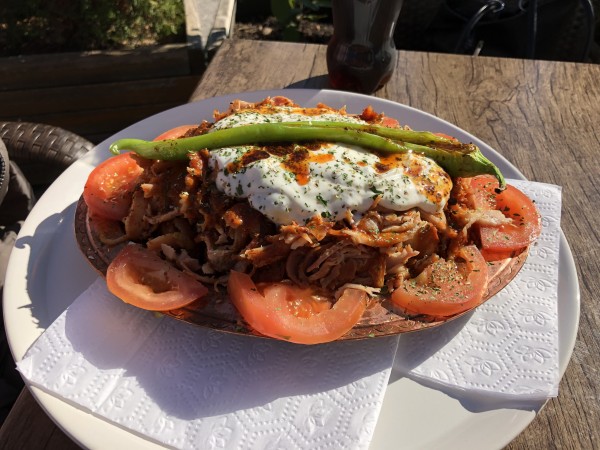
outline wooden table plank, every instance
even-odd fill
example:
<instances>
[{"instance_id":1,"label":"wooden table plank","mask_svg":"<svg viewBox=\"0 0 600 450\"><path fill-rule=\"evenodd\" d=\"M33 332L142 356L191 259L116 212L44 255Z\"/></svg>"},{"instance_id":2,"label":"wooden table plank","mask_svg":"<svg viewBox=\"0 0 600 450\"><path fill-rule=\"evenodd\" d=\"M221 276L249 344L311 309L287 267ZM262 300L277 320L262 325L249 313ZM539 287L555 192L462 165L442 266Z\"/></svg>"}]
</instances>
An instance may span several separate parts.
<instances>
[{"instance_id":1,"label":"wooden table plank","mask_svg":"<svg viewBox=\"0 0 600 450\"><path fill-rule=\"evenodd\" d=\"M13 90L6 92L0 91L0 102L7 111L2 114L3 119L17 118L27 116L29 120L36 117L50 116L63 113L82 114L89 111L117 109L122 104L129 106L143 106L170 103L184 104L200 79L198 75L183 75L185 76L146 79L132 81L83 84L75 86L30 88L25 90Z\"/></svg>"},{"instance_id":2,"label":"wooden table plank","mask_svg":"<svg viewBox=\"0 0 600 450\"><path fill-rule=\"evenodd\" d=\"M44 123L64 128L97 143L106 137L144 118L174 106L185 104L198 81L201 71L194 68L202 63L186 45L172 44L153 48L128 51L93 52L19 56L4 58L0 68L0 120Z\"/></svg>"},{"instance_id":3,"label":"wooden table plank","mask_svg":"<svg viewBox=\"0 0 600 450\"><path fill-rule=\"evenodd\" d=\"M130 50L75 52L16 56L3 58L0 67L0 91L45 87L70 86L83 84L102 83L150 78L186 76L190 74L191 63L187 44L171 44L162 46Z\"/></svg>"},{"instance_id":4,"label":"wooden table plank","mask_svg":"<svg viewBox=\"0 0 600 450\"><path fill-rule=\"evenodd\" d=\"M81 448L64 434L44 412L27 389L23 389L9 415L0 429L0 450L11 450L15 449L26 450L52 449L73 450Z\"/></svg>"},{"instance_id":5,"label":"wooden table plank","mask_svg":"<svg viewBox=\"0 0 600 450\"><path fill-rule=\"evenodd\" d=\"M600 448L600 345L599 278L600 238L596 221L600 192L595 180L600 180L600 169L597 155L600 142L595 129L600 110L600 66L589 65L407 52L400 52L397 66L391 81L376 96L407 104L445 119L474 134L498 150L530 179L563 186L563 209L562 228L573 251L581 288L581 317L577 343L570 363L560 385L559 397L550 401L528 428L509 445L507 449ZM192 96L192 101L237 92L287 87L306 88L327 88L325 46L236 40L227 40L217 53ZM11 448L9 444L27 442L26 425L32 434L47 435L47 419L39 407L29 404L28 394L20 399L0 432L0 446ZM45 448L62 448L49 443ZM27 418L24 425L18 424L23 417Z\"/></svg>"}]
</instances>

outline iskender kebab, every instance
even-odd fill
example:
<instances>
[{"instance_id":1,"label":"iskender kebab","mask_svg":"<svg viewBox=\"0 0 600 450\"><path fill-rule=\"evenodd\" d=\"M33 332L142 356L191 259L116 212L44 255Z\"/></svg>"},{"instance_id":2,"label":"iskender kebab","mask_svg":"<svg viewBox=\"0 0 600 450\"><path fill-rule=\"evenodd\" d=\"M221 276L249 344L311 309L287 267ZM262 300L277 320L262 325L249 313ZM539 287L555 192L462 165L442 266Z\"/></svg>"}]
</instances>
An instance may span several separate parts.
<instances>
[{"instance_id":1,"label":"iskender kebab","mask_svg":"<svg viewBox=\"0 0 600 450\"><path fill-rule=\"evenodd\" d=\"M519 190L506 184L501 172L474 146L442 134L412 130L368 106L358 115L322 104L305 108L284 97L272 97L256 103L234 100L225 112L215 112L213 121L181 126L159 135L153 142L123 138L110 146L114 155L93 169L85 186L76 217L77 240L91 264L106 276L108 289L123 301L144 309L165 312L181 319L239 333L248 333L305 344L398 333L439 324L475 308L510 281L524 261L528 248L541 232L540 217L533 202Z\"/></svg>"}]
</instances>

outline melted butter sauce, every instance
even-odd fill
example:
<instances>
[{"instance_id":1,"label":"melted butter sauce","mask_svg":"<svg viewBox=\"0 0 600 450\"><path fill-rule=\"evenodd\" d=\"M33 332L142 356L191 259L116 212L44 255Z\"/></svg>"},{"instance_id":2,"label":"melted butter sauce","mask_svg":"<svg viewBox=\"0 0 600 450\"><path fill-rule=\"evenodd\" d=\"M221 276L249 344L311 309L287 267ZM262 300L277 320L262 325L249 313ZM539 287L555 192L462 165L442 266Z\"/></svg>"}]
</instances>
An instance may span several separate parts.
<instances>
[{"instance_id":1,"label":"melted butter sauce","mask_svg":"<svg viewBox=\"0 0 600 450\"><path fill-rule=\"evenodd\" d=\"M349 212L357 219L370 208L374 201L379 199L379 205L397 211L403 211L417 207L427 212L434 213L441 211L448 200L452 184L448 175L432 160L415 154L377 155L361 148L343 144L314 142L303 144L284 144L264 146L252 146L218 149L211 152L210 166L217 171L216 183L219 190L229 196L247 199L252 206L278 224L306 223L316 214L328 220L342 220ZM253 123L322 120L363 122L357 118L326 111L319 115L312 110L308 116L299 108L280 108L273 110L242 110L215 123L215 130Z\"/></svg>"}]
</instances>

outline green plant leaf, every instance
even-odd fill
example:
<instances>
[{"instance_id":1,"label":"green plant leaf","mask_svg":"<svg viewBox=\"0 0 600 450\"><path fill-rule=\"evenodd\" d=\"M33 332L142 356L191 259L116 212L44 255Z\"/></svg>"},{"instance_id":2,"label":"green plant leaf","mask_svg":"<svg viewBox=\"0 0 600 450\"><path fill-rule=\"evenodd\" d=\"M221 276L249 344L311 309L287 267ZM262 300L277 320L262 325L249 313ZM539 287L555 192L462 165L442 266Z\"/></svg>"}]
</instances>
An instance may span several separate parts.
<instances>
[{"instance_id":1,"label":"green plant leaf","mask_svg":"<svg viewBox=\"0 0 600 450\"><path fill-rule=\"evenodd\" d=\"M302 11L302 7L301 2L297 2L294 0L271 0L271 12L280 24L282 27L286 27L288 23L295 19L296 16Z\"/></svg>"},{"instance_id":2,"label":"green plant leaf","mask_svg":"<svg viewBox=\"0 0 600 450\"><path fill-rule=\"evenodd\" d=\"M283 38L285 41L294 42L298 42L300 39L300 31L299 31L296 23L292 22L291 24L284 28L282 34Z\"/></svg>"}]
</instances>

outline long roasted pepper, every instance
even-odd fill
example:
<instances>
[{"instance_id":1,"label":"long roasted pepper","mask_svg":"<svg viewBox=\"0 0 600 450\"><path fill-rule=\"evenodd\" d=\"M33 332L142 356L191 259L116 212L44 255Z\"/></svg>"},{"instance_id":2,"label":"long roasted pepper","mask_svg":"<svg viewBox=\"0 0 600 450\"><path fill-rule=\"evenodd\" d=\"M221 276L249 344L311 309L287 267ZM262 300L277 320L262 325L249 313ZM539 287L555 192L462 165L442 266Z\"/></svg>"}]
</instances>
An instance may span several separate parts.
<instances>
[{"instance_id":1,"label":"long roasted pepper","mask_svg":"<svg viewBox=\"0 0 600 450\"><path fill-rule=\"evenodd\" d=\"M135 139L122 139L115 142L109 147L112 154L118 154L122 151L132 151L147 159L175 160L187 158L188 153L204 149L214 149L235 146L277 142L291 142L314 141L338 142L361 147L370 150L387 153L418 153L435 160L451 177L467 177L482 174L491 174L497 178L501 189L505 188L505 180L499 169L481 153L477 146L470 144L463 144L453 140L437 136L432 133L389 128L371 125L352 124L343 122L314 122L286 122L253 124L215 131L198 136L160 141L147 141Z\"/></svg>"},{"instance_id":2,"label":"long roasted pepper","mask_svg":"<svg viewBox=\"0 0 600 450\"><path fill-rule=\"evenodd\" d=\"M371 124L351 123L346 122L324 121L309 121L310 126L329 128L344 128L366 132L391 139L395 141L436 147L468 153L474 150L475 145L462 143L457 140L441 136L428 131L418 131L401 128L395 128ZM307 126L307 121L300 122L286 122L285 124L291 126Z\"/></svg>"}]
</instances>

